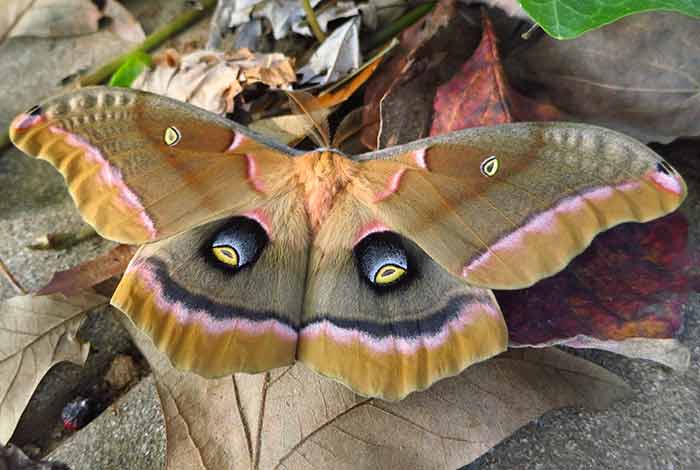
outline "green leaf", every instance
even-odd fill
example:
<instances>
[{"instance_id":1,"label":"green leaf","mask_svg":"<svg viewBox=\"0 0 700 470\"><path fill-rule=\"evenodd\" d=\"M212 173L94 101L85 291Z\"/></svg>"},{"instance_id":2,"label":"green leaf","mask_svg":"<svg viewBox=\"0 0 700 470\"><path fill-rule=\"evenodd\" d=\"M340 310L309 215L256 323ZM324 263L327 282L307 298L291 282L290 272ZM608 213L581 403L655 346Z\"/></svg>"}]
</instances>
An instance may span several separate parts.
<instances>
[{"instance_id":1,"label":"green leaf","mask_svg":"<svg viewBox=\"0 0 700 470\"><path fill-rule=\"evenodd\" d=\"M636 13L658 10L675 11L690 16L700 16L700 3L696 0L519 0L522 6L533 19L551 36L558 39L572 39L588 31L613 22L623 17Z\"/></svg>"},{"instance_id":2,"label":"green leaf","mask_svg":"<svg viewBox=\"0 0 700 470\"><path fill-rule=\"evenodd\" d=\"M152 63L151 56L141 51L136 51L129 56L112 76L108 84L109 86L129 88L135 79L145 70L151 67Z\"/></svg>"}]
</instances>

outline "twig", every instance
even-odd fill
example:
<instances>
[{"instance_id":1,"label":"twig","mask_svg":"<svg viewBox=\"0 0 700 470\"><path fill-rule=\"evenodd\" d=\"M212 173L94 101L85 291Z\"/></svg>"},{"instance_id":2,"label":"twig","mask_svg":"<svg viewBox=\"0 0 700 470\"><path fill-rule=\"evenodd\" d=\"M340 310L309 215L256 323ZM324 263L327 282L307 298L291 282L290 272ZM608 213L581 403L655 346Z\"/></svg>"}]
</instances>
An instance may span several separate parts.
<instances>
[{"instance_id":1,"label":"twig","mask_svg":"<svg viewBox=\"0 0 700 470\"><path fill-rule=\"evenodd\" d=\"M370 37L363 47L363 51L369 51L381 45L415 23L432 10L435 6L437 2L429 2L420 5L411 10L393 22Z\"/></svg>"},{"instance_id":2,"label":"twig","mask_svg":"<svg viewBox=\"0 0 700 470\"><path fill-rule=\"evenodd\" d=\"M314 35L319 42L323 42L326 37L321 29L309 0L301 0L302 4L304 10L310 27Z\"/></svg>"},{"instance_id":3,"label":"twig","mask_svg":"<svg viewBox=\"0 0 700 470\"><path fill-rule=\"evenodd\" d=\"M81 86L97 85L107 80L122 64L130 55L139 51L146 52L155 48L199 19L216 3L216 0L201 0L202 9L191 9L179 15L169 23L151 34L138 46L100 67L92 73L83 77L78 81ZM0 135L0 152L10 145L9 130L5 129Z\"/></svg>"},{"instance_id":4,"label":"twig","mask_svg":"<svg viewBox=\"0 0 700 470\"><path fill-rule=\"evenodd\" d=\"M0 260L0 271L13 287L18 294L25 295L28 293L17 280L1 259Z\"/></svg>"}]
</instances>

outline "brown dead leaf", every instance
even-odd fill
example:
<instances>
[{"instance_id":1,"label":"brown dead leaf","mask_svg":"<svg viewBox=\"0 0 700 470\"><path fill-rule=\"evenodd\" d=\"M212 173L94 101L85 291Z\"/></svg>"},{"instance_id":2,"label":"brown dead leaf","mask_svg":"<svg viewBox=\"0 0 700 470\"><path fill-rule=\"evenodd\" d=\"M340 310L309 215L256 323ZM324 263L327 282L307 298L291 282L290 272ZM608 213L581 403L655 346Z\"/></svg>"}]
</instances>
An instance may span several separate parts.
<instances>
[{"instance_id":1,"label":"brown dead leaf","mask_svg":"<svg viewBox=\"0 0 700 470\"><path fill-rule=\"evenodd\" d=\"M262 83L276 89L288 89L296 79L292 60L280 53L258 54L242 49L231 54L201 50L182 56L167 50L165 56L156 60L156 67L152 70L147 70L134 81L131 87L171 97L200 107L219 114L232 112L234 107L234 98L246 88L258 83Z\"/></svg>"},{"instance_id":2,"label":"brown dead leaf","mask_svg":"<svg viewBox=\"0 0 700 470\"><path fill-rule=\"evenodd\" d=\"M253 130L269 137L275 141L289 145L293 145L302 140L314 130L314 125L312 120L305 115L299 114L291 114L262 119L251 123L248 127ZM324 108L313 113L316 118L324 121L333 110L332 108Z\"/></svg>"},{"instance_id":3,"label":"brown dead leaf","mask_svg":"<svg viewBox=\"0 0 700 470\"><path fill-rule=\"evenodd\" d=\"M436 92L433 104L434 114L430 135L434 136L467 128L500 124L521 121L551 121L559 119L561 115L553 106L543 103L538 103L515 92L510 86L503 70L498 50L496 37L486 9L482 9L482 39L477 49L450 81L440 86Z\"/></svg>"},{"instance_id":4,"label":"brown dead leaf","mask_svg":"<svg viewBox=\"0 0 700 470\"><path fill-rule=\"evenodd\" d=\"M69 269L54 273L48 284L38 290L37 295L45 295L59 293L69 296L74 295L81 291L92 287L112 277L122 275L138 247L129 245L119 245L108 252L96 258Z\"/></svg>"},{"instance_id":5,"label":"brown dead leaf","mask_svg":"<svg viewBox=\"0 0 700 470\"><path fill-rule=\"evenodd\" d=\"M383 148L427 136L432 122L432 103L436 88L448 79L456 69L470 57L480 39L480 28L474 26L462 15L457 13L453 2L447 1L439 3L434 11L427 19L406 31L402 36L400 45L393 59L384 64L369 83L365 96L366 111L363 117L366 123L379 122L378 126L367 125L362 132L362 142L370 148Z\"/></svg>"},{"instance_id":6,"label":"brown dead leaf","mask_svg":"<svg viewBox=\"0 0 700 470\"><path fill-rule=\"evenodd\" d=\"M700 30L697 19L674 13L655 12L629 16L597 30L589 32L573 40L559 41L544 35L531 46L508 55L504 65L512 84L534 98L546 98L568 115L569 119L605 126L621 131L645 142L669 142L680 136L700 136L700 60L697 47L700 42Z\"/></svg>"},{"instance_id":7,"label":"brown dead leaf","mask_svg":"<svg viewBox=\"0 0 700 470\"><path fill-rule=\"evenodd\" d=\"M101 9L93 2L89 0L5 0L0 11L0 43L8 38L22 36L51 37L59 37L72 36L97 32L99 20L104 17L112 19L108 28L123 39L133 42L139 42L146 38L140 25L128 11L115 0L104 1Z\"/></svg>"},{"instance_id":8,"label":"brown dead leaf","mask_svg":"<svg viewBox=\"0 0 700 470\"><path fill-rule=\"evenodd\" d=\"M34 390L47 371L58 362L67 361L82 365L86 359L90 344L78 342L75 335L86 313L97 306L108 304L109 299L85 290L79 294L69 297L58 294L46 296L36 296L30 295L11 298L0 303L0 375L3 379L0 383L0 443L7 443L11 436Z\"/></svg>"},{"instance_id":9,"label":"brown dead leaf","mask_svg":"<svg viewBox=\"0 0 700 470\"><path fill-rule=\"evenodd\" d=\"M316 374L300 364L257 375L241 374L214 380L175 370L149 340L124 317L124 323L153 368L165 417L167 437L167 469L251 468L284 469L332 468L337 469L415 469L456 468L472 461L520 427L549 410L566 406L584 406L600 410L630 392L622 380L599 366L555 349L514 351L471 367L461 375L441 381L426 391L414 393L401 402L390 403L358 396L340 384Z\"/></svg>"}]
</instances>

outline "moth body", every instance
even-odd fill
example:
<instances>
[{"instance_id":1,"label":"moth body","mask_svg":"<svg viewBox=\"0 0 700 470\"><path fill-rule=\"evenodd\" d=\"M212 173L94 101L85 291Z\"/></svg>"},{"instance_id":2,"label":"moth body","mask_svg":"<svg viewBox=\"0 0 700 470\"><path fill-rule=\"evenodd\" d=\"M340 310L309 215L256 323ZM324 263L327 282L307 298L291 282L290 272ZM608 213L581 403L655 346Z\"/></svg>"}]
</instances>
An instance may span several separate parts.
<instances>
[{"instance_id":1,"label":"moth body","mask_svg":"<svg viewBox=\"0 0 700 470\"><path fill-rule=\"evenodd\" d=\"M316 233L320 225L327 217L339 192L343 190L353 178L356 171L356 164L340 154L329 150L311 152L294 160L297 184L303 188L304 204L312 232Z\"/></svg>"}]
</instances>

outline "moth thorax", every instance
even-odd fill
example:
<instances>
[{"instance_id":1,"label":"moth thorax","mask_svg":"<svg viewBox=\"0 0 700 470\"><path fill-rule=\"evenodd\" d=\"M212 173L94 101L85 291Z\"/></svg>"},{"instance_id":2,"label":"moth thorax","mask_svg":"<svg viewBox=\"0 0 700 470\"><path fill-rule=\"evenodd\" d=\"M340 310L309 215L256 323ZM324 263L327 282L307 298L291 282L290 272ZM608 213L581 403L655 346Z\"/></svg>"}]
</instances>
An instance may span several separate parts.
<instances>
[{"instance_id":1,"label":"moth thorax","mask_svg":"<svg viewBox=\"0 0 700 470\"><path fill-rule=\"evenodd\" d=\"M326 152L314 152L301 157L298 161L299 182L304 186L304 205L314 233L328 215L339 191L349 182L352 172L352 162L338 154Z\"/></svg>"}]
</instances>

